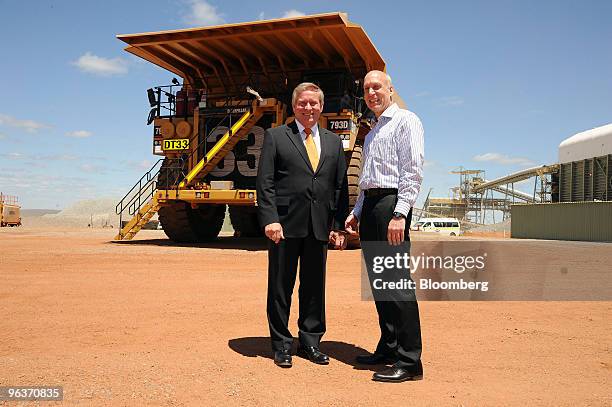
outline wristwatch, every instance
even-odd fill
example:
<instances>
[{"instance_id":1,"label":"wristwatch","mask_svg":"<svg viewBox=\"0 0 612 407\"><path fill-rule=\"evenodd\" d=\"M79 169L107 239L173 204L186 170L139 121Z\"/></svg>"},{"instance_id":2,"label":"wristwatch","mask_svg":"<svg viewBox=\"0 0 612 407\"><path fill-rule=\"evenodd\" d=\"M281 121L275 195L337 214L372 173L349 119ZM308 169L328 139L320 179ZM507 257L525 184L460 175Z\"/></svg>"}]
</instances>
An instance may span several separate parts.
<instances>
[{"instance_id":1,"label":"wristwatch","mask_svg":"<svg viewBox=\"0 0 612 407\"><path fill-rule=\"evenodd\" d=\"M393 218L399 219L400 218L404 218L405 220L406 216L405 215L399 212L393 212Z\"/></svg>"}]
</instances>

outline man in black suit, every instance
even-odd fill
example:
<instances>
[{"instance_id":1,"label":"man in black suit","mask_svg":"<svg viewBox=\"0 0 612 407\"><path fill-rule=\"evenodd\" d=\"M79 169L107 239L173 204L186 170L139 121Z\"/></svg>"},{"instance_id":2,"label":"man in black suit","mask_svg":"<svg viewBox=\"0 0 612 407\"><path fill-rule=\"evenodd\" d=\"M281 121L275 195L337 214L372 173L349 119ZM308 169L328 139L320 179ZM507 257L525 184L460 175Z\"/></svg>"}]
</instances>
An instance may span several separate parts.
<instances>
[{"instance_id":1,"label":"man in black suit","mask_svg":"<svg viewBox=\"0 0 612 407\"><path fill-rule=\"evenodd\" d=\"M329 364L329 357L319 350L319 343L325 331L325 275L328 240L340 249L345 246L344 234L338 231L343 230L344 220L348 212L348 197L346 177L346 163L341 139L335 134L317 125L323 107L324 97L322 90L313 83L302 83L295 88L292 98L295 121L287 125L269 129L265 133L257 180L258 216L267 236L269 261L268 278L267 312L275 364L284 367L291 367L292 363L290 351L293 339L288 327L288 321L292 294L295 283L298 259L300 264L299 313L299 343L298 354L317 364Z\"/></svg>"}]
</instances>

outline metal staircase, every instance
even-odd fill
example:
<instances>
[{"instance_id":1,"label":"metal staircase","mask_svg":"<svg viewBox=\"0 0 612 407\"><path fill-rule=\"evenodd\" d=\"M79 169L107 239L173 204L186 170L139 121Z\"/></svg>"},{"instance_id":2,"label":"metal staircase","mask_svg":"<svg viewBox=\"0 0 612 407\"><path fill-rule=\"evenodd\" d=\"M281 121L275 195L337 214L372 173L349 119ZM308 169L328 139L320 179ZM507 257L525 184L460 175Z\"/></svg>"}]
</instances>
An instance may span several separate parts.
<instances>
[{"instance_id":1,"label":"metal staircase","mask_svg":"<svg viewBox=\"0 0 612 407\"><path fill-rule=\"evenodd\" d=\"M159 210L160 206L156 197L155 196L141 208L138 211L134 217L123 227L115 238L115 240L131 240L150 220L155 213Z\"/></svg>"},{"instance_id":2,"label":"metal staircase","mask_svg":"<svg viewBox=\"0 0 612 407\"><path fill-rule=\"evenodd\" d=\"M120 229L114 240L131 240L146 224L159 209L159 204L155 195L157 188L157 181L163 159L159 159L140 179L116 206L116 212L119 216L120 225ZM123 216L126 211L132 218L123 226Z\"/></svg>"},{"instance_id":3,"label":"metal staircase","mask_svg":"<svg viewBox=\"0 0 612 407\"><path fill-rule=\"evenodd\" d=\"M120 225L122 225L123 214L127 211L132 218L125 225L121 226L119 233L115 236L115 240L131 240L146 224L159 209L161 205L156 194L158 187L168 190L171 185L159 185L159 174L162 169L167 170L170 168L159 164L164 160L160 159L140 179L116 206L116 212L120 217ZM240 140L244 138L265 112L277 109L277 102L273 98L265 101L253 101L251 108L243 114L204 156L187 175L181 175L181 181L177 187L171 186L177 190L188 188L205 177L209 172L213 170L229 151L233 149ZM179 164L175 169L182 171L184 159L179 159Z\"/></svg>"},{"instance_id":4,"label":"metal staircase","mask_svg":"<svg viewBox=\"0 0 612 407\"><path fill-rule=\"evenodd\" d=\"M194 167L187 175L183 181L179 184L179 188L183 188L193 184L200 180L216 167L226 154L234 148L238 142L246 136L251 129L263 115L267 111L275 108L276 104L270 104L270 106L260 106L257 101L253 101L251 109L245 112L241 118L232 125L230 129L226 132L210 150Z\"/></svg>"}]
</instances>

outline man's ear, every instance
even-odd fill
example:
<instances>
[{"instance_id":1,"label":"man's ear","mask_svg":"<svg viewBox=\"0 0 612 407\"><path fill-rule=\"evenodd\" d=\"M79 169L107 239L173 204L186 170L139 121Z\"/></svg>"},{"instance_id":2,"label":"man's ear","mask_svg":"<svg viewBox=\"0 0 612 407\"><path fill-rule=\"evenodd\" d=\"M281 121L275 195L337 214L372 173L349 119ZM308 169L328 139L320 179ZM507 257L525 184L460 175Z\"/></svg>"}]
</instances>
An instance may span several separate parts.
<instances>
[{"instance_id":1,"label":"man's ear","mask_svg":"<svg viewBox=\"0 0 612 407\"><path fill-rule=\"evenodd\" d=\"M390 100L393 101L394 89L392 85L391 85L389 89L390 91Z\"/></svg>"}]
</instances>

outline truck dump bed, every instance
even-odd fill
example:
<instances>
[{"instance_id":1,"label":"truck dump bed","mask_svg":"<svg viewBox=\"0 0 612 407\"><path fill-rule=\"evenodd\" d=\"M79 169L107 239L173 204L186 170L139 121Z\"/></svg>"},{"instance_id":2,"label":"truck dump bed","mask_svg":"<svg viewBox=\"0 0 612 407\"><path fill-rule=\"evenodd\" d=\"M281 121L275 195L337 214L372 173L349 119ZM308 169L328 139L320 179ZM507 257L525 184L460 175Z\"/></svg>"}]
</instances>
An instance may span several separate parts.
<instances>
[{"instance_id":1,"label":"truck dump bed","mask_svg":"<svg viewBox=\"0 0 612 407\"><path fill-rule=\"evenodd\" d=\"M128 44L127 51L180 76L189 84L199 87L203 85L210 90L229 91L251 74L258 73L268 76L275 74L290 76L291 72L320 70L331 71L335 69L348 70L356 77L361 77L371 69L385 70L385 63L362 27L349 21L346 13L330 13L300 17L217 26L116 36Z\"/></svg>"}]
</instances>

